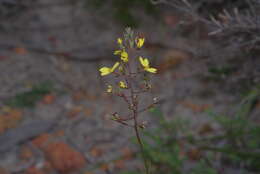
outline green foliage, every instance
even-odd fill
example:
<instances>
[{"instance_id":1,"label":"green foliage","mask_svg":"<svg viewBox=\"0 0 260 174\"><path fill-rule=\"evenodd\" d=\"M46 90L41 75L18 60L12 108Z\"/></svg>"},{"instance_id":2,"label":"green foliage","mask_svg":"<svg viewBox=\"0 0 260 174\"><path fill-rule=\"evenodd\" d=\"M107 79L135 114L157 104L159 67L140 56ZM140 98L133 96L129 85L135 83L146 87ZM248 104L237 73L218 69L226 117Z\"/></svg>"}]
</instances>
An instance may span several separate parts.
<instances>
[{"instance_id":1,"label":"green foliage","mask_svg":"<svg viewBox=\"0 0 260 174\"><path fill-rule=\"evenodd\" d=\"M234 73L234 69L231 67L227 66L223 66L221 67L209 67L208 70L209 72L215 75L219 76L223 76L223 75L225 76L230 75L233 71Z\"/></svg>"},{"instance_id":2,"label":"green foliage","mask_svg":"<svg viewBox=\"0 0 260 174\"><path fill-rule=\"evenodd\" d=\"M139 24L138 20L135 15L134 17L133 10L133 9L137 7L140 8L146 12L146 14L152 15L156 15L157 13L156 7L151 4L150 0L112 0L112 6L111 10L116 20L117 20L125 27L137 27ZM103 0L90 0L90 4L95 8L102 8L107 2L105 4Z\"/></svg>"},{"instance_id":3,"label":"green foliage","mask_svg":"<svg viewBox=\"0 0 260 174\"><path fill-rule=\"evenodd\" d=\"M216 121L221 125L224 131L224 137L229 143L220 148L210 148L213 150L218 151L224 153L228 159L231 159L237 163L241 163L247 160L247 166L251 169L255 170L260 171L260 154L258 151L260 147L260 126L252 120L250 118L250 114L254 107L257 101L260 94L258 90L250 92L238 106L235 111L234 115L229 116L225 115L221 116L221 115L210 114L214 119Z\"/></svg>"},{"instance_id":4,"label":"green foliage","mask_svg":"<svg viewBox=\"0 0 260 174\"><path fill-rule=\"evenodd\" d=\"M188 121L179 118L172 121L165 120L162 113L157 109L152 109L149 111L159 119L159 123L158 127L152 130L148 130L144 132L144 142L145 156L151 164L152 172L150 173L163 174L184 174L188 173L195 174L217 174L219 168L213 167L216 160L215 156L218 155L220 157L218 163L220 163L222 168L234 168L244 172L245 173L260 172L260 125L254 122L251 117L251 112L255 109L255 105L259 98L260 94L260 90L254 90L247 94L237 106L230 108L230 113L226 114L217 114L208 110L208 114L211 119L213 124L217 124L221 126L221 130L215 132L210 136L204 136L199 134L192 129ZM191 147L201 154L199 155L191 157L188 152L190 151ZM187 169L185 166L189 166L192 162L193 166Z\"/></svg>"},{"instance_id":5,"label":"green foliage","mask_svg":"<svg viewBox=\"0 0 260 174\"><path fill-rule=\"evenodd\" d=\"M229 65L226 65L222 66L218 66L220 67L213 66L209 66L208 69L209 74L204 77L206 81L207 80L208 81L223 82L226 78L231 76L232 74L233 73L237 71L237 69L236 68Z\"/></svg>"},{"instance_id":6,"label":"green foliage","mask_svg":"<svg viewBox=\"0 0 260 174\"><path fill-rule=\"evenodd\" d=\"M15 96L6 102L7 105L14 107L33 107L36 103L38 101L45 95L49 93L53 90L54 90L52 83L48 81L46 81L39 84L33 86L31 90L26 92L16 94L16 96Z\"/></svg>"},{"instance_id":7,"label":"green foliage","mask_svg":"<svg viewBox=\"0 0 260 174\"><path fill-rule=\"evenodd\" d=\"M205 161L201 160L194 168L191 173L192 174L218 174L217 171L207 165Z\"/></svg>"},{"instance_id":8,"label":"green foliage","mask_svg":"<svg viewBox=\"0 0 260 174\"><path fill-rule=\"evenodd\" d=\"M144 132L145 137L144 146L146 157L151 163L152 168L154 173L163 174L171 173L178 174L182 174L183 169L185 165L185 163L188 159L184 156L181 155L182 151L181 141L179 141L177 137L184 136L179 133L182 132L186 132L185 135L188 140L191 135L191 132L187 131L190 124L189 121L183 119L179 119L172 121L166 121L163 116L159 109L150 110L152 114L158 116L160 124L158 128L151 131ZM202 165L200 161L198 163L190 172L195 174L196 172L204 170L205 174L213 174L214 169L208 168L207 170L203 167L200 168ZM209 171L211 172L205 173L205 171Z\"/></svg>"}]
</instances>

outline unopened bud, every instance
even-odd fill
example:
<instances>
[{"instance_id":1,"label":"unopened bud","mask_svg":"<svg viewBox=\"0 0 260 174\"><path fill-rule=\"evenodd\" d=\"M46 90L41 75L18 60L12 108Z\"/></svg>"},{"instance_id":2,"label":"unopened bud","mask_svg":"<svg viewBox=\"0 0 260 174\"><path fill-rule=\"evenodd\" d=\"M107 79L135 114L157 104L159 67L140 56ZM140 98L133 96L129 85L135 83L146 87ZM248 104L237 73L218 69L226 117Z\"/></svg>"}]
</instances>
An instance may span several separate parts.
<instances>
[{"instance_id":1,"label":"unopened bud","mask_svg":"<svg viewBox=\"0 0 260 174\"><path fill-rule=\"evenodd\" d=\"M146 87L147 89L151 89L152 87L152 85L151 84L147 84Z\"/></svg>"},{"instance_id":2,"label":"unopened bud","mask_svg":"<svg viewBox=\"0 0 260 174\"><path fill-rule=\"evenodd\" d=\"M147 121L143 121L141 125L138 126L142 129L145 129L147 126Z\"/></svg>"},{"instance_id":3,"label":"unopened bud","mask_svg":"<svg viewBox=\"0 0 260 174\"><path fill-rule=\"evenodd\" d=\"M116 121L120 119L119 115L116 113L114 113L111 118L112 120Z\"/></svg>"},{"instance_id":4,"label":"unopened bud","mask_svg":"<svg viewBox=\"0 0 260 174\"><path fill-rule=\"evenodd\" d=\"M134 105L132 103L129 107L130 110L134 110Z\"/></svg>"}]
</instances>

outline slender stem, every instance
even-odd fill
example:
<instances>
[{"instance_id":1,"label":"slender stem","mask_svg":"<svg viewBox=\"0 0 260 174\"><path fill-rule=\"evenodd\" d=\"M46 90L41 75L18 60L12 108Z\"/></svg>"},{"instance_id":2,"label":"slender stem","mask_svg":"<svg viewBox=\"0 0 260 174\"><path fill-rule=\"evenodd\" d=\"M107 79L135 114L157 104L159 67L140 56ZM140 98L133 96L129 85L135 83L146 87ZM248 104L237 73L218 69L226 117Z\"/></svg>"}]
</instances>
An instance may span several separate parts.
<instances>
[{"instance_id":1,"label":"slender stem","mask_svg":"<svg viewBox=\"0 0 260 174\"><path fill-rule=\"evenodd\" d=\"M134 128L134 126L130 125L129 124L124 122L120 120L116 120L117 122L126 126L128 126Z\"/></svg>"},{"instance_id":2,"label":"slender stem","mask_svg":"<svg viewBox=\"0 0 260 174\"><path fill-rule=\"evenodd\" d=\"M126 77L126 80L129 86L130 91L131 101L133 107L132 109L134 120L134 128L137 140L141 151L144 164L145 168L145 173L148 174L149 174L149 168L148 163L145 157L145 154L143 144L140 135L138 125L138 119L137 121L138 113L138 103L136 93L135 95L134 90L132 84L132 79L130 76L130 82ZM129 62L128 67L129 74L131 74L131 67Z\"/></svg>"},{"instance_id":3,"label":"slender stem","mask_svg":"<svg viewBox=\"0 0 260 174\"><path fill-rule=\"evenodd\" d=\"M149 169L148 162L145 157L145 154L142 141L140 135L138 127L137 117L137 113L136 110L133 110L134 118L134 126L136 137L138 141L138 145L139 144L142 155L142 156L144 162L146 174L149 174Z\"/></svg>"},{"instance_id":4,"label":"slender stem","mask_svg":"<svg viewBox=\"0 0 260 174\"><path fill-rule=\"evenodd\" d=\"M156 104L158 103L153 103L144 108L136 111L137 113L138 114L143 112L146 111L151 108ZM134 115L133 117L132 114L129 114L128 116L124 118L120 118L121 121L126 121L134 119Z\"/></svg>"}]
</instances>

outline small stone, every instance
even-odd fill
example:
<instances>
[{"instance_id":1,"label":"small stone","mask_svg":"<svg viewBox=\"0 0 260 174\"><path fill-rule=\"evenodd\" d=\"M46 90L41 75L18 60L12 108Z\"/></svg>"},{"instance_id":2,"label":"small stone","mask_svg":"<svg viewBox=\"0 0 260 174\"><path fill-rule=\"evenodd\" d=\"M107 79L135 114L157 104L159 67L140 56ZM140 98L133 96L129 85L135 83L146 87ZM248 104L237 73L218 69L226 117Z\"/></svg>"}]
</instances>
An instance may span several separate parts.
<instances>
[{"instance_id":1,"label":"small stone","mask_svg":"<svg viewBox=\"0 0 260 174\"><path fill-rule=\"evenodd\" d=\"M48 144L44 151L47 158L54 169L61 173L66 173L74 172L82 168L83 168L86 163L84 156L79 152L74 149L68 145L62 142L57 142L49 144Z\"/></svg>"},{"instance_id":2,"label":"small stone","mask_svg":"<svg viewBox=\"0 0 260 174\"><path fill-rule=\"evenodd\" d=\"M44 133L42 134L33 140L32 143L36 146L41 149L44 147L51 137L51 135L46 133Z\"/></svg>"}]
</instances>

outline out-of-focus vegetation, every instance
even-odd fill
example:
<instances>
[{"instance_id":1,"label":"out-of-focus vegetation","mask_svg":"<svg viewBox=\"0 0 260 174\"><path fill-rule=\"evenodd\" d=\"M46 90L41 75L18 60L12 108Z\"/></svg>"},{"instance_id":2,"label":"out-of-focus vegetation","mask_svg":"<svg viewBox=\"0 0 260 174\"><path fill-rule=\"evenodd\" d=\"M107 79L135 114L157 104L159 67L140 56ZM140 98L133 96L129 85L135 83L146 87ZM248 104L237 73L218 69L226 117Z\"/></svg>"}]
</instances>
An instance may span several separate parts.
<instances>
[{"instance_id":1,"label":"out-of-focus vegetation","mask_svg":"<svg viewBox=\"0 0 260 174\"><path fill-rule=\"evenodd\" d=\"M12 107L31 107L35 106L36 102L42 99L44 95L45 95L53 91L54 89L53 85L50 81L46 81L35 85L28 91L16 94L15 96L7 101L6 104Z\"/></svg>"},{"instance_id":2,"label":"out-of-focus vegetation","mask_svg":"<svg viewBox=\"0 0 260 174\"><path fill-rule=\"evenodd\" d=\"M202 22L207 25L210 29L209 35L214 36L221 38L220 42L232 48L243 48L243 50L259 50L259 41L260 21L259 17L260 7L260 0L211 0L213 1L201 0L194 1L188 0L152 0L156 5L161 3L172 7L176 10L183 12L184 14L192 17L194 21L198 21Z\"/></svg>"},{"instance_id":3,"label":"out-of-focus vegetation","mask_svg":"<svg viewBox=\"0 0 260 174\"><path fill-rule=\"evenodd\" d=\"M128 27L137 27L140 23L141 21L137 18L139 17L133 13L135 13L134 9L137 8L143 10L146 14L151 15L156 15L157 13L157 11L156 6L152 5L150 1L151 0L112 0L111 3L111 11L116 20L118 20L123 26ZM89 0L91 1L87 3L90 3L94 8L98 8L99 9L109 4L106 3L105 4L103 0Z\"/></svg>"},{"instance_id":4,"label":"out-of-focus vegetation","mask_svg":"<svg viewBox=\"0 0 260 174\"><path fill-rule=\"evenodd\" d=\"M230 109L234 114L229 115L208 111L208 115L212 122L204 125L197 131L191 127L191 122L188 120L178 118L171 121L166 120L159 109L154 109L150 111L159 121L159 126L151 131L151 130L144 132L144 146L146 157L150 162L152 171L150 173L164 174L168 174L172 173L177 174L184 174L188 173L195 174L205 174L230 173L230 171L246 173L256 172L260 172L260 127L251 117L251 113L255 108L256 103L259 99L260 94L258 89L250 92L241 102L238 106L232 107ZM213 124L219 125L219 130L212 127ZM128 173L135 174L139 172Z\"/></svg>"},{"instance_id":5,"label":"out-of-focus vegetation","mask_svg":"<svg viewBox=\"0 0 260 174\"><path fill-rule=\"evenodd\" d=\"M0 17L10 17L18 15L20 12L26 10L26 4L15 0L4 0L0 2ZM27 4L29 2L28 0Z\"/></svg>"}]
</instances>

